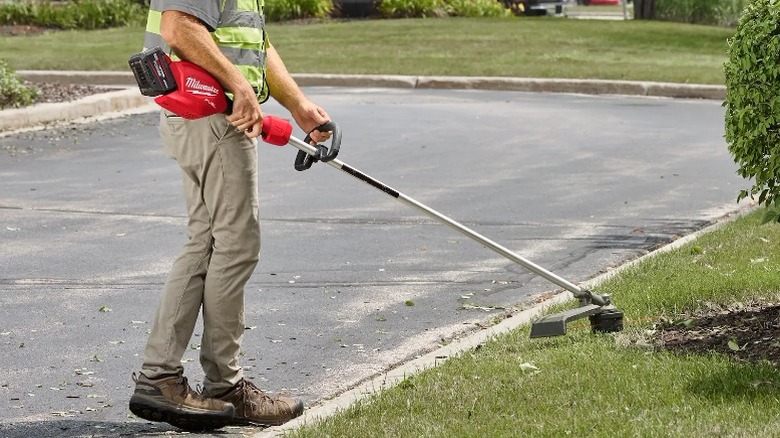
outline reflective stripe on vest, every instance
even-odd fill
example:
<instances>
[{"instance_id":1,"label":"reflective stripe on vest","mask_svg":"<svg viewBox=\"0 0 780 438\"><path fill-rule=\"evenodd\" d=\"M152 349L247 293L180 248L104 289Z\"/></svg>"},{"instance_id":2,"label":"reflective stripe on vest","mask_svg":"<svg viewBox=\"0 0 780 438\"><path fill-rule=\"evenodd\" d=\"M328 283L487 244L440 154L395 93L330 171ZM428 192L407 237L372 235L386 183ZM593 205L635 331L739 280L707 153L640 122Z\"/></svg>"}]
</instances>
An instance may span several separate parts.
<instances>
[{"instance_id":1,"label":"reflective stripe on vest","mask_svg":"<svg viewBox=\"0 0 780 438\"><path fill-rule=\"evenodd\" d=\"M266 53L268 42L263 14L263 0L221 0L221 14L217 28L210 34L220 50L239 70L258 93L258 101L262 103L268 98L268 90L265 79L266 63ZM145 49L159 46L174 59L178 59L173 53L160 34L162 12L150 8L147 22L144 45Z\"/></svg>"}]
</instances>

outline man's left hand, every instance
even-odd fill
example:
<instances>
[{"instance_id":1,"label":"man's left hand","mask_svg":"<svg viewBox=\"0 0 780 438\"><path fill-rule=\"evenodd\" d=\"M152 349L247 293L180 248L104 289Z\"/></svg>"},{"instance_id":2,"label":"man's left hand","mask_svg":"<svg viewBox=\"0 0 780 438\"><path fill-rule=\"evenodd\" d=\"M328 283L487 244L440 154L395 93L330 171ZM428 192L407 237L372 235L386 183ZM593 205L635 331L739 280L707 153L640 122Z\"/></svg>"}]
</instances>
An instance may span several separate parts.
<instances>
[{"instance_id":1,"label":"man's left hand","mask_svg":"<svg viewBox=\"0 0 780 438\"><path fill-rule=\"evenodd\" d=\"M325 110L310 101L306 101L297 108L292 114L296 122L302 130L310 134L314 144L326 141L331 137L332 131L321 132L313 129L332 120Z\"/></svg>"}]
</instances>

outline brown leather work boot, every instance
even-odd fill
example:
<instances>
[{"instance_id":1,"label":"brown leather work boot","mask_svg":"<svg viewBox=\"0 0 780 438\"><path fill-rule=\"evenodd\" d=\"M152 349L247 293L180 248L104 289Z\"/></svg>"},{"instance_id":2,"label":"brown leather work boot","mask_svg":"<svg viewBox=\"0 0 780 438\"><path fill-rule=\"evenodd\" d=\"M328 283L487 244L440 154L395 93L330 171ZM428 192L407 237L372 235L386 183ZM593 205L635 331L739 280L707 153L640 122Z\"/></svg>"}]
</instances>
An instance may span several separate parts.
<instances>
[{"instance_id":1,"label":"brown leather work boot","mask_svg":"<svg viewBox=\"0 0 780 438\"><path fill-rule=\"evenodd\" d=\"M303 414L304 404L299 400L288 397L272 397L266 394L258 388L250 381L243 378L239 383L226 393L216 398L235 405L235 415L233 425L277 426Z\"/></svg>"},{"instance_id":2,"label":"brown leather work boot","mask_svg":"<svg viewBox=\"0 0 780 438\"><path fill-rule=\"evenodd\" d=\"M141 373L137 376L133 372L133 379L136 384L135 391L129 402L129 406L132 413L141 418L151 421L168 423L183 430L194 431L201 431L218 429L230 424L233 419L235 410L233 405L213 398L207 398L190 388L186 378L181 375L175 375L152 380Z\"/></svg>"}]
</instances>

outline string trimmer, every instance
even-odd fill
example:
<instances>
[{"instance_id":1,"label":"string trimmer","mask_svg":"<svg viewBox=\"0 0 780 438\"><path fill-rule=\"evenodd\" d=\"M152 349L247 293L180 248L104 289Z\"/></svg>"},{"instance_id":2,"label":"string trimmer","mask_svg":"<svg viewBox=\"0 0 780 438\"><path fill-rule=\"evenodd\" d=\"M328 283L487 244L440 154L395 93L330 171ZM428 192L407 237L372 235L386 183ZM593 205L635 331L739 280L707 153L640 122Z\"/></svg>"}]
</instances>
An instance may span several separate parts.
<instances>
[{"instance_id":1,"label":"string trimmer","mask_svg":"<svg viewBox=\"0 0 780 438\"><path fill-rule=\"evenodd\" d=\"M579 307L540 318L531 325L531 338L565 335L567 322L588 316L593 330L597 332L615 332L623 329L623 313L616 309L607 294L596 294L580 287L526 259L458 222L337 159L341 144L341 130L335 123L329 122L316 128L320 132L332 131L330 147L321 144L313 145L309 134L303 141L292 136L292 125L287 120L267 115L262 122L262 139L271 144L280 146L291 145L299 150L295 162L295 168L300 171L308 169L316 162L324 162L350 175L395 199L428 215L534 273L571 292L579 301ZM217 81L206 71L194 64L184 61L172 61L159 47L135 55L128 61L143 94L154 98L160 106L187 119L194 119L224 112L230 112L231 103Z\"/></svg>"}]
</instances>

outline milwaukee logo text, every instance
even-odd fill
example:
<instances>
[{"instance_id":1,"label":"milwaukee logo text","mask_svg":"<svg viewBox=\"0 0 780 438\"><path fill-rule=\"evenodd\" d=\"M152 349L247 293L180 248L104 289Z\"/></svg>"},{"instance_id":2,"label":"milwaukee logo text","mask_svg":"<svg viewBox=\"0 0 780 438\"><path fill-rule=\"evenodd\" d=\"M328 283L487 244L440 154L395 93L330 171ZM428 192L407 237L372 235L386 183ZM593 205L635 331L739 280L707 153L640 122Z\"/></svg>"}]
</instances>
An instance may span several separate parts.
<instances>
[{"instance_id":1,"label":"milwaukee logo text","mask_svg":"<svg viewBox=\"0 0 780 438\"><path fill-rule=\"evenodd\" d=\"M201 83L200 81L193 77L187 77L186 80L185 85L189 92L196 94L207 94L211 96L216 96L219 94L220 90L214 86Z\"/></svg>"}]
</instances>

